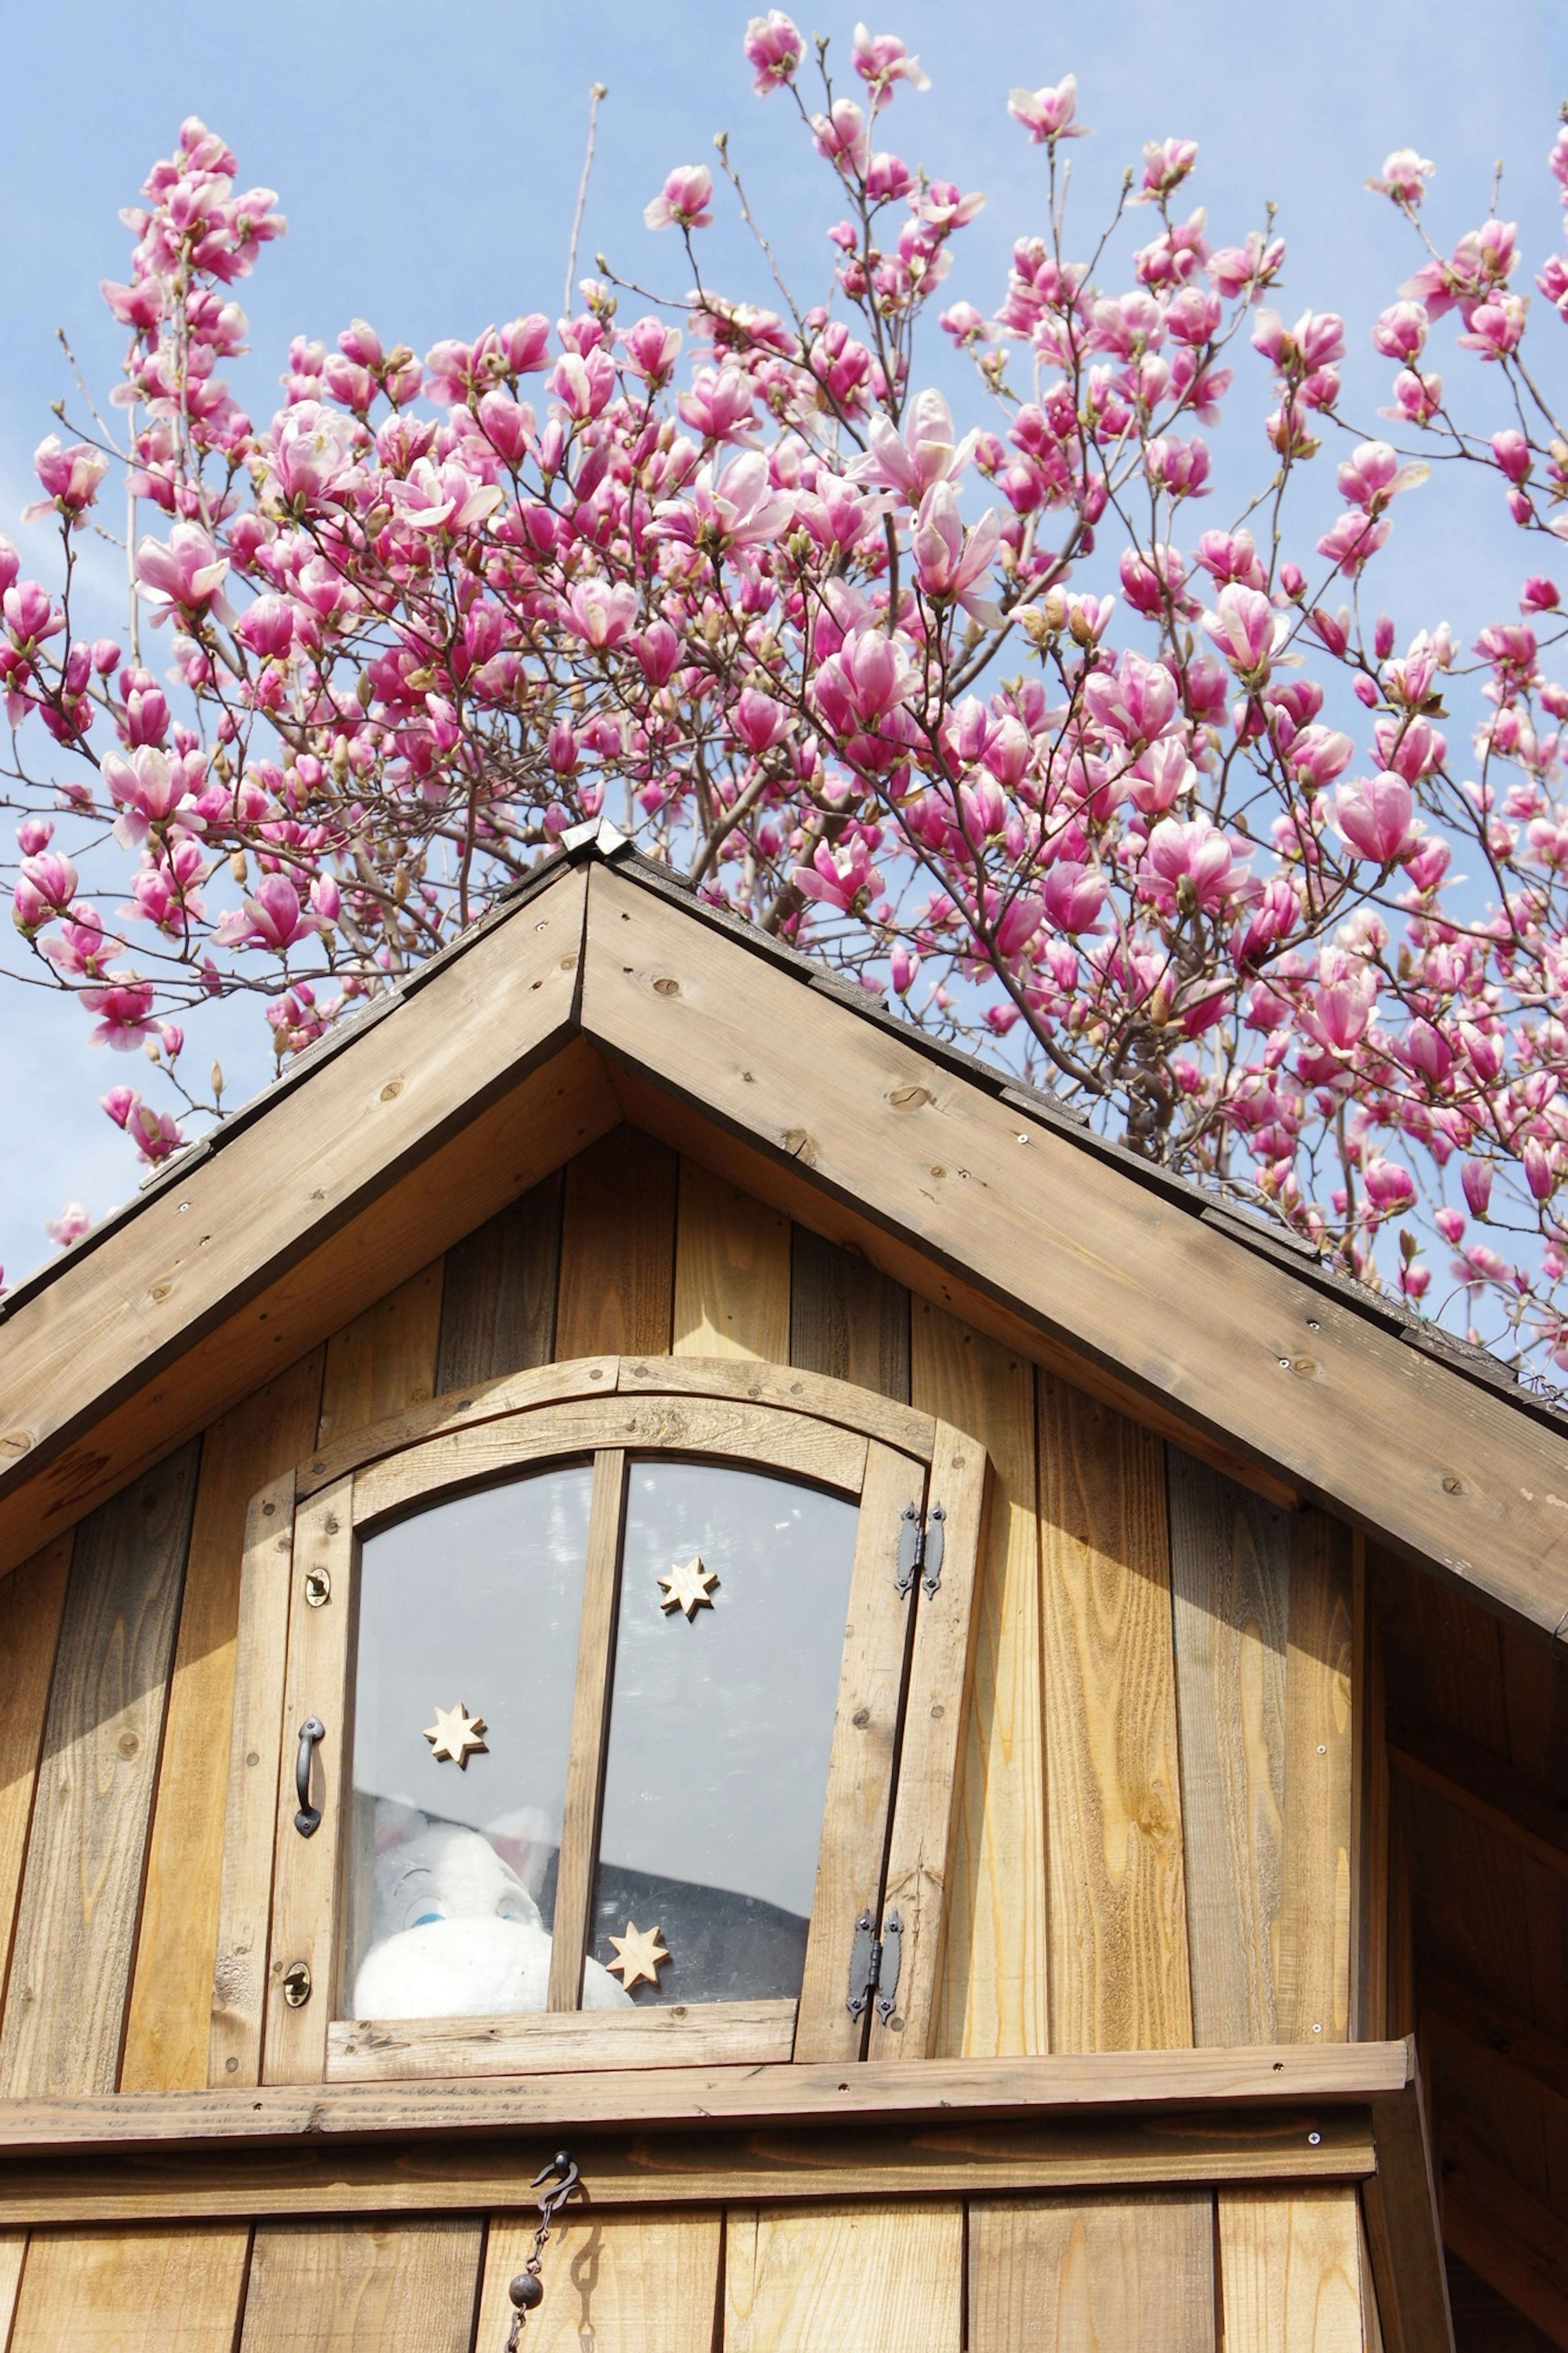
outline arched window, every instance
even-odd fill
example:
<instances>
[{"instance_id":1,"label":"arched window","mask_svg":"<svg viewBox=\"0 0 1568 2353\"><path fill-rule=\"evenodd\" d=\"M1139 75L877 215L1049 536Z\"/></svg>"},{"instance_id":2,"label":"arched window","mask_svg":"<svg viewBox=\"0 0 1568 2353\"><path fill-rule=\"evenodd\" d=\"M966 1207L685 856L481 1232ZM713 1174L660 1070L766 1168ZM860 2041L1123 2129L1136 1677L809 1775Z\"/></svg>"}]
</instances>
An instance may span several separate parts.
<instances>
[{"instance_id":1,"label":"arched window","mask_svg":"<svg viewBox=\"0 0 1568 2353\"><path fill-rule=\"evenodd\" d=\"M924 2054L931 2045L986 1464L972 1439L889 1401L785 1366L599 1358L550 1367L425 1408L312 1460L253 1501L247 1532L213 2043L213 2082L301 2082L582 2067Z\"/></svg>"}]
</instances>

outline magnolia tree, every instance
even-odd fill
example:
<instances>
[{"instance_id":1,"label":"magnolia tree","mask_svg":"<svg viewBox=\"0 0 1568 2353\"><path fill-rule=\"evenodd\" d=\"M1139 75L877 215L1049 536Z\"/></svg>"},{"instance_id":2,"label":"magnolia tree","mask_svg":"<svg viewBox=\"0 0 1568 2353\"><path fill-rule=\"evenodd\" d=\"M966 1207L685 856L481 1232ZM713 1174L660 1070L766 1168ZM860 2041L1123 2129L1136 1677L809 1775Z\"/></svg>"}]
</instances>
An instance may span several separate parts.
<instances>
[{"instance_id":1,"label":"magnolia tree","mask_svg":"<svg viewBox=\"0 0 1568 2353\"><path fill-rule=\"evenodd\" d=\"M1371 185L1410 225L1415 272L1370 331L1390 368L1387 438L1368 438L1341 413L1342 318L1272 308L1287 257L1270 222L1221 246L1193 203L1194 144L1152 142L1108 225L1084 238L1068 220L1073 79L1007 100L1016 136L1038 149L1038 195L1005 285L952 301L949 265L982 200L894 153L889 111L927 80L898 38L857 29L845 78L775 9L745 34L756 90L795 111L837 248L825 300L757 308L708 284L701 238L720 198L752 220L733 162L674 169L646 216L685 250L679 300L630 288L601 256L572 319L530 314L417 356L356 320L335 348L297 340L269 421L243 414L220 373L247 332L231 290L284 226L269 190L237 191L236 158L195 120L146 182L128 281L103 290L128 338L116 432L38 449L39 514L58 517L58 568L35 580L0 541L8 798L19 815L13 904L32 973L76 994L95 1040L145 1060L102 1100L145 1162L223 1110L221 1073L195 1078L184 1024L205 1000L248 992L282 1061L451 940L573 825L603 811L710 898L895 999L916 1028L1005 1058L1144 1155L1277 1216L1342 1267L1500 1345L1540 1380L1568 1369L1567 811L1562 791L1559 592L1541 565L1568 540L1568 439L1534 347L1568 318L1568 258L1544 259L1533 326L1513 227L1489 218L1444 255L1422 231L1426 159L1401 150ZM1367 607L1400 499L1427 475L1422 451L1493 478L1500 525L1524 533L1519 608L1462 646L1436 614L1407 638ZM130 481L132 612L123 641L79 633L80 535L119 475ZM1276 403L1249 454L1258 489L1227 527L1208 520L1209 450L1237 369L1268 372ZM961 430L918 343L934 326L973 367ZM1484 397L1484 427L1462 423L1431 347L1445 339ZM1326 533L1297 522L1301 491L1334 468L1340 507ZM1568 129L1549 157L1568 203Z\"/></svg>"}]
</instances>

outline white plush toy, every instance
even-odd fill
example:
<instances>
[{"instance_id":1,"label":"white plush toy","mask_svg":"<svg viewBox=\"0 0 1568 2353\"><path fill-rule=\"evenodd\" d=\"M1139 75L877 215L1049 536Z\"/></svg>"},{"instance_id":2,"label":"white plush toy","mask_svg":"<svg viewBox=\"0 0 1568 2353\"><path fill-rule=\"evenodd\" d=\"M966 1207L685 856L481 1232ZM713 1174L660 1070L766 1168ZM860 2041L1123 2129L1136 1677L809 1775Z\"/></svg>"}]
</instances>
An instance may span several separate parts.
<instances>
[{"instance_id":1,"label":"white plush toy","mask_svg":"<svg viewBox=\"0 0 1568 2353\"><path fill-rule=\"evenodd\" d=\"M552 1946L536 1903L524 1883L479 1831L429 1819L412 1808L384 1799L377 1804L374 1878L373 1943L359 1968L354 1988L354 2016L361 2019L505 2015L545 2010ZM583 2007L592 2010L628 2006L631 1997L591 1957L584 1971Z\"/></svg>"}]
</instances>

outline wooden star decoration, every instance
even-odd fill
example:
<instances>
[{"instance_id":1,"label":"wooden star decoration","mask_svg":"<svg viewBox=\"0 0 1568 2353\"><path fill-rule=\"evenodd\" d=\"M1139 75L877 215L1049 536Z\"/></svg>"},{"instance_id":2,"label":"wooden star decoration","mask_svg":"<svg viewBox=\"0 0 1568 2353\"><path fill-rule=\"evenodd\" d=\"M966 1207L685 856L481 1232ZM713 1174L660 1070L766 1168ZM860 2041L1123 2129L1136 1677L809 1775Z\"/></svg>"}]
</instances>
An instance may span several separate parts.
<instances>
[{"instance_id":1,"label":"wooden star decoration","mask_svg":"<svg viewBox=\"0 0 1568 2353\"><path fill-rule=\"evenodd\" d=\"M470 1716L460 1700L448 1709L436 1706L436 1723L425 1729L423 1736L431 1743L436 1760L450 1760L465 1770L469 1753L488 1753L485 1735L487 1727L483 1717Z\"/></svg>"},{"instance_id":2,"label":"wooden star decoration","mask_svg":"<svg viewBox=\"0 0 1568 2353\"><path fill-rule=\"evenodd\" d=\"M657 1924L651 1930L642 1931L628 1920L624 1937L608 1936L607 1941L616 1948L616 1958L607 1965L609 1971L620 1973L626 1990L644 1979L657 1987L658 1967L671 1957L659 1941L661 1931Z\"/></svg>"},{"instance_id":3,"label":"wooden star decoration","mask_svg":"<svg viewBox=\"0 0 1568 2353\"><path fill-rule=\"evenodd\" d=\"M698 1607L713 1607L710 1589L718 1580L718 1573L706 1567L699 1556L693 1556L688 1562L674 1564L670 1573L657 1579L665 1595L660 1606L665 1611L678 1609L683 1610L690 1621Z\"/></svg>"}]
</instances>

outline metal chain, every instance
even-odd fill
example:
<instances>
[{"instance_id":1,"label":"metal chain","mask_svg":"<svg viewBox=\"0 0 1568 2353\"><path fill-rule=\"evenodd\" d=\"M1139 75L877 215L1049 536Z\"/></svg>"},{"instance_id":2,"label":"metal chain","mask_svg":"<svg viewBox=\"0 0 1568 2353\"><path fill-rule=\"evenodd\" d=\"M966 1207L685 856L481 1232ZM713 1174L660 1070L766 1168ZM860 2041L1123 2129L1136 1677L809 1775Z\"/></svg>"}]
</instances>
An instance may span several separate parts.
<instances>
[{"instance_id":1,"label":"metal chain","mask_svg":"<svg viewBox=\"0 0 1568 2353\"><path fill-rule=\"evenodd\" d=\"M536 2176L531 2187L537 2189L546 2183L553 2183L539 2200L541 2221L534 2233L533 2250L523 2269L509 2284L509 2297L514 2309L505 2353L518 2353L519 2342L529 2311L536 2309L542 2301L542 2254L551 2237L553 2220L581 2184L579 2170L569 2152L563 2150Z\"/></svg>"}]
</instances>

